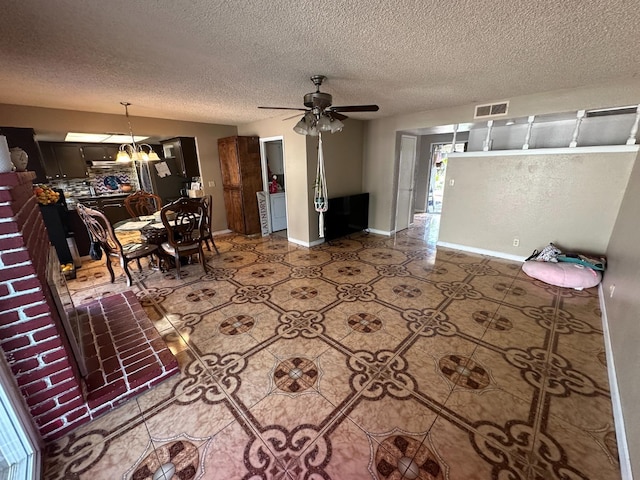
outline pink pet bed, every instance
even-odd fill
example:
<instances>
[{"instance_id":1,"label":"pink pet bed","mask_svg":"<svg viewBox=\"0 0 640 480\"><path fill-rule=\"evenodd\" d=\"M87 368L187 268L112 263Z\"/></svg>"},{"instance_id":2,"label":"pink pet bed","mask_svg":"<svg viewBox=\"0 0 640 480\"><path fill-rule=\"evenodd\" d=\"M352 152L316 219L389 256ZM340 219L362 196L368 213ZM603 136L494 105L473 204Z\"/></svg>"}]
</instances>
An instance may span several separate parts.
<instances>
[{"instance_id":1,"label":"pink pet bed","mask_svg":"<svg viewBox=\"0 0 640 480\"><path fill-rule=\"evenodd\" d=\"M596 271L579 264L562 262L542 262L541 261L525 261L522 268L525 273L529 276L549 284L564 287L577 289L579 290L596 286L601 282L602 276L601 272Z\"/></svg>"}]
</instances>

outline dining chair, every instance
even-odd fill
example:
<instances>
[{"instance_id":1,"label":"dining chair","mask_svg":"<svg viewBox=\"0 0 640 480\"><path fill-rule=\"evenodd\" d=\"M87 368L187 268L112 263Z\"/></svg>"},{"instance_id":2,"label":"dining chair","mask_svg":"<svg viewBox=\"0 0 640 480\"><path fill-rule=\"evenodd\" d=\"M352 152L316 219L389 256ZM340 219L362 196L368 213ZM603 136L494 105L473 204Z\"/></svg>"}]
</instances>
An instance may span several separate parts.
<instances>
[{"instance_id":1,"label":"dining chair","mask_svg":"<svg viewBox=\"0 0 640 480\"><path fill-rule=\"evenodd\" d=\"M128 213L133 217L139 217L145 215L151 215L158 211L162 208L162 201L159 196L142 190L140 190L126 197L124 201L125 207Z\"/></svg>"},{"instance_id":2,"label":"dining chair","mask_svg":"<svg viewBox=\"0 0 640 480\"><path fill-rule=\"evenodd\" d=\"M205 207L201 199L195 199L183 197L163 207L160 212L161 220L167 231L168 241L161 244L161 249L168 255L173 257L177 272L176 278L181 279L180 264L180 258L198 254L200 262L205 273L207 272L202 246L204 233L203 227L206 215Z\"/></svg>"},{"instance_id":3,"label":"dining chair","mask_svg":"<svg viewBox=\"0 0 640 480\"><path fill-rule=\"evenodd\" d=\"M211 225L212 217L212 195L206 195L200 199L205 207L205 218L203 224L203 239L207 247L208 251L212 251L209 245L210 240L217 254L219 255L218 249L213 238L213 233Z\"/></svg>"},{"instance_id":4,"label":"dining chair","mask_svg":"<svg viewBox=\"0 0 640 480\"><path fill-rule=\"evenodd\" d=\"M111 283L114 283L115 279L113 268L111 264L111 257L118 258L120 264L127 278L127 286L132 286L132 277L128 267L129 262L135 260L137 264L139 271L142 272L142 268L140 263L140 259L155 253L158 249L157 245L153 245L137 243L129 243L122 245L115 234L113 227L102 211L89 208L80 203L76 203L76 210L87 229L91 241L98 243L105 254L106 260L106 266L109 271L111 278Z\"/></svg>"}]
</instances>

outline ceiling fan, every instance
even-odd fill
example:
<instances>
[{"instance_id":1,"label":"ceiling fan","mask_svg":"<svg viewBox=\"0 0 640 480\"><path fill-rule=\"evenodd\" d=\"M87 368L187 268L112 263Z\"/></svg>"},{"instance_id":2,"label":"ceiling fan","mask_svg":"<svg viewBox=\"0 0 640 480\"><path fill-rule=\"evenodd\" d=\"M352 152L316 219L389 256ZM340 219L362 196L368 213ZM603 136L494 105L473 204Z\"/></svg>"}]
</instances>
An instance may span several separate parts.
<instances>
[{"instance_id":1,"label":"ceiling fan","mask_svg":"<svg viewBox=\"0 0 640 480\"><path fill-rule=\"evenodd\" d=\"M316 87L316 91L308 93L304 95L304 104L306 108L286 107L257 107L263 109L297 110L306 112L298 123L294 128L297 133L308 135L317 136L319 131L329 131L333 133L342 129L343 125L342 121L348 117L339 112L374 112L379 110L378 105L361 105L339 106L332 106L332 95L320 91L320 87L327 77L323 75L314 75L310 78Z\"/></svg>"}]
</instances>

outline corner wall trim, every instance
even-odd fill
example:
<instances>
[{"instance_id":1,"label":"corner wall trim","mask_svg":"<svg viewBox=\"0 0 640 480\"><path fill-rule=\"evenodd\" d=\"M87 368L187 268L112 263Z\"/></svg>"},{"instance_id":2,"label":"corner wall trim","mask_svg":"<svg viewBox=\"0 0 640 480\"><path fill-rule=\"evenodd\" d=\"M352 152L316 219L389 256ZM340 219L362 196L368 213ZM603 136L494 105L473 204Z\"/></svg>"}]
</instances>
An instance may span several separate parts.
<instances>
[{"instance_id":1,"label":"corner wall trim","mask_svg":"<svg viewBox=\"0 0 640 480\"><path fill-rule=\"evenodd\" d=\"M436 245L442 247L474 253L482 255L486 255L501 258L515 261L522 262L526 259L526 257L495 251L487 250L483 249L464 245L438 241Z\"/></svg>"},{"instance_id":2,"label":"corner wall trim","mask_svg":"<svg viewBox=\"0 0 640 480\"><path fill-rule=\"evenodd\" d=\"M380 230L369 228L369 232L374 234L381 235L389 237L393 235L393 232Z\"/></svg>"},{"instance_id":3,"label":"corner wall trim","mask_svg":"<svg viewBox=\"0 0 640 480\"><path fill-rule=\"evenodd\" d=\"M306 247L311 247L319 245L325 242L325 241L326 240L322 239L315 240L311 242L307 242L290 237L288 237L288 241L292 243Z\"/></svg>"},{"instance_id":4,"label":"corner wall trim","mask_svg":"<svg viewBox=\"0 0 640 480\"><path fill-rule=\"evenodd\" d=\"M604 299L604 293L602 284L601 282L598 288L600 308L602 313L602 323L608 374L615 428L618 447L621 476L623 480L633 480L633 477L622 409L613 355L607 314Z\"/></svg>"}]
</instances>

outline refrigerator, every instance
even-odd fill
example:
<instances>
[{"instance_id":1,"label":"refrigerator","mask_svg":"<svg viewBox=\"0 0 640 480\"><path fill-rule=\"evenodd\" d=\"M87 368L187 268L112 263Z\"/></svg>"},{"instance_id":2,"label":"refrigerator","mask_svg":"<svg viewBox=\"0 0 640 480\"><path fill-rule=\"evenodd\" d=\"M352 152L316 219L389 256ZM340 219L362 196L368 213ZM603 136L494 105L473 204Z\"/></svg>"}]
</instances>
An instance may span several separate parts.
<instances>
[{"instance_id":1,"label":"refrigerator","mask_svg":"<svg viewBox=\"0 0 640 480\"><path fill-rule=\"evenodd\" d=\"M154 145L153 149L161 157L160 161L139 162L138 168L141 186L144 190L149 191L161 197L164 206L165 205L176 200L182 196L186 196L189 179L183 176L182 171L175 158L165 157L161 146Z\"/></svg>"}]
</instances>

